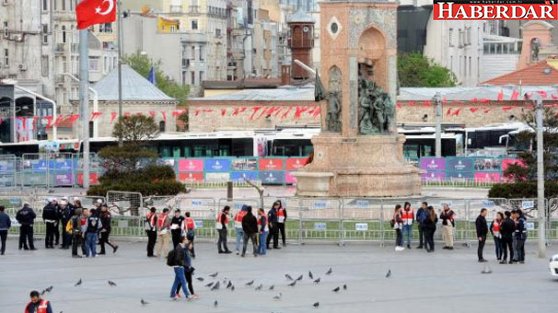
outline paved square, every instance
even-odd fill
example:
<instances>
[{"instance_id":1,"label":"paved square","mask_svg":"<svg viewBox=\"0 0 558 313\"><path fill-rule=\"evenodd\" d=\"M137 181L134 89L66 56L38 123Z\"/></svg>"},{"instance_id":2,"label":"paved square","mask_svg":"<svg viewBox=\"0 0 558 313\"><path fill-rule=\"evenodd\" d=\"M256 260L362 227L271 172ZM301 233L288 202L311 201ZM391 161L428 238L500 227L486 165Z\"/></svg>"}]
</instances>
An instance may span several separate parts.
<instances>
[{"instance_id":1,"label":"paved square","mask_svg":"<svg viewBox=\"0 0 558 313\"><path fill-rule=\"evenodd\" d=\"M476 262L476 248L457 247L454 251L437 250L433 255L420 250L414 250L395 253L392 247L381 248L375 245L351 245L343 247L322 244L298 246L292 245L280 250L271 250L267 256L241 258L235 255L218 255L214 243L196 243L197 257L194 261L195 277L204 277L204 283L194 280L194 287L200 298L191 302L170 300L169 294L174 272L160 259L145 258L145 242L120 242L120 249L116 255L101 256L94 259L72 259L68 250L17 251L17 241L12 237L8 242L7 255L0 257L0 312L21 312L28 301L29 290L41 290L53 284L54 290L45 297L51 301L55 312L75 313L174 312L395 312L555 312L558 307L558 281L550 278L547 259L535 259L533 244L528 246L527 265L499 265L494 261L493 246L488 246L485 252L494 273L486 275L480 273L484 265ZM217 278L222 281L219 291L211 291L203 285L214 280L207 275L219 271ZM293 277L304 276L294 287L287 286L286 272ZM235 292L223 288L223 278L233 280ZM308 277L309 270L322 281L315 285ZM335 293L331 290L345 284L348 288ZM549 248L549 254L558 252L558 246ZM113 280L118 286L110 287L106 281ZM282 300L272 300L278 293L282 293ZM391 278L384 278L389 268L392 272ZM81 278L84 283L78 287L73 286ZM324 275L331 266L334 272L330 275ZM244 285L251 280L256 280L251 287ZM150 304L141 306L141 297ZM317 310L312 307L315 302L321 303ZM262 283L263 291L253 290ZM268 290L271 285L276 286L272 292ZM214 300L218 300L218 307L214 307Z\"/></svg>"}]
</instances>

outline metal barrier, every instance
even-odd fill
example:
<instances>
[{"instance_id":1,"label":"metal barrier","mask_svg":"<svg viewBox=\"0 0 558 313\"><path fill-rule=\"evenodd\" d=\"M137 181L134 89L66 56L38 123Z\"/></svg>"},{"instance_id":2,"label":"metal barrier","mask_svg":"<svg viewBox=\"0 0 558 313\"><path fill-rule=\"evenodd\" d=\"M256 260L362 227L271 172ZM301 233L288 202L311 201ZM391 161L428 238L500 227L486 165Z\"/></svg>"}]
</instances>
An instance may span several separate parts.
<instances>
[{"instance_id":1,"label":"metal barrier","mask_svg":"<svg viewBox=\"0 0 558 313\"><path fill-rule=\"evenodd\" d=\"M341 224L341 199L325 198L318 199L314 198L298 198L299 220L299 240L300 244L304 244L305 242L320 239L325 239L341 243L342 236L341 235L342 231Z\"/></svg>"},{"instance_id":2,"label":"metal barrier","mask_svg":"<svg viewBox=\"0 0 558 313\"><path fill-rule=\"evenodd\" d=\"M144 206L143 203L143 197L141 193L137 192L112 191L108 191L106 197L107 204L110 210L113 215L132 216L141 216L140 212Z\"/></svg>"},{"instance_id":3,"label":"metal barrier","mask_svg":"<svg viewBox=\"0 0 558 313\"><path fill-rule=\"evenodd\" d=\"M15 155L0 155L0 187L5 188L15 188L17 185L17 159Z\"/></svg>"},{"instance_id":4,"label":"metal barrier","mask_svg":"<svg viewBox=\"0 0 558 313\"><path fill-rule=\"evenodd\" d=\"M383 201L381 199L363 198L356 198L352 199L343 199L341 219L341 225L342 233L341 244L351 241L364 241L369 240L380 241L383 246L385 240L386 220ZM389 229L389 218L387 218L388 224Z\"/></svg>"}]
</instances>

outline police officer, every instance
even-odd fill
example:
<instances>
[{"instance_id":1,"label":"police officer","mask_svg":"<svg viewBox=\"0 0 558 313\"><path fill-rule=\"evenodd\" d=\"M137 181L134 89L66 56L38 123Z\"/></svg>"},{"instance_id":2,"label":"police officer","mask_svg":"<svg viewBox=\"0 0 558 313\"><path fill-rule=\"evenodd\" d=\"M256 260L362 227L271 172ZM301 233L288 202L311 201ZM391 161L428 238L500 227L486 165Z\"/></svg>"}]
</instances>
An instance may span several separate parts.
<instances>
[{"instance_id":1,"label":"police officer","mask_svg":"<svg viewBox=\"0 0 558 313\"><path fill-rule=\"evenodd\" d=\"M278 218L277 214L278 212L278 203L274 203L272 207L268 212L268 221L270 229L270 235L267 237L266 244L267 249L270 249L270 243L273 238L273 249L281 249L278 245L278 231L279 233Z\"/></svg>"},{"instance_id":2,"label":"police officer","mask_svg":"<svg viewBox=\"0 0 558 313\"><path fill-rule=\"evenodd\" d=\"M526 221L525 217L523 213L520 209L516 209L514 213L514 218L516 227L514 233L514 243L515 241L514 250L514 262L519 262L520 264L524 264L525 258L525 251L524 247L527 236Z\"/></svg>"},{"instance_id":3,"label":"police officer","mask_svg":"<svg viewBox=\"0 0 558 313\"><path fill-rule=\"evenodd\" d=\"M43 208L43 212L42 217L46 225L45 249L54 248L54 244L55 230L57 229L58 215L56 203L51 199L47 205Z\"/></svg>"},{"instance_id":4,"label":"police officer","mask_svg":"<svg viewBox=\"0 0 558 313\"><path fill-rule=\"evenodd\" d=\"M69 204L67 200L61 199L58 206L59 217L62 223L62 245L61 249L69 249L72 241L72 235L67 233L65 230L67 224L74 215L74 211L73 207Z\"/></svg>"},{"instance_id":5,"label":"police officer","mask_svg":"<svg viewBox=\"0 0 558 313\"><path fill-rule=\"evenodd\" d=\"M33 239L33 229L34 219L36 218L36 214L27 202L24 202L22 209L19 210L16 215L16 220L21 224L20 231L19 246L19 250L23 249L26 250L37 250L34 246Z\"/></svg>"}]
</instances>

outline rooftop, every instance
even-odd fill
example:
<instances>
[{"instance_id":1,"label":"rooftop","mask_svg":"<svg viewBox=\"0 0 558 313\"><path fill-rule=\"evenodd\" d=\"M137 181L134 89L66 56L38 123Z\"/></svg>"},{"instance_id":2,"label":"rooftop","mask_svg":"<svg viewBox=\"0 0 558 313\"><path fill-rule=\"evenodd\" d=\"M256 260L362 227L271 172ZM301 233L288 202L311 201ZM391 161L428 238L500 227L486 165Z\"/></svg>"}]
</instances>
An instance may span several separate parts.
<instances>
[{"instance_id":1,"label":"rooftop","mask_svg":"<svg viewBox=\"0 0 558 313\"><path fill-rule=\"evenodd\" d=\"M274 89L245 89L241 91L233 93L212 96L201 98L190 98L189 101L247 101L245 100L252 101L314 101L314 85L309 84L301 87L288 86L284 86Z\"/></svg>"},{"instance_id":2,"label":"rooftop","mask_svg":"<svg viewBox=\"0 0 558 313\"><path fill-rule=\"evenodd\" d=\"M489 80L482 83L482 84L495 85L504 85L513 84L525 86L555 85L558 84L558 59L547 59L527 67Z\"/></svg>"}]
</instances>

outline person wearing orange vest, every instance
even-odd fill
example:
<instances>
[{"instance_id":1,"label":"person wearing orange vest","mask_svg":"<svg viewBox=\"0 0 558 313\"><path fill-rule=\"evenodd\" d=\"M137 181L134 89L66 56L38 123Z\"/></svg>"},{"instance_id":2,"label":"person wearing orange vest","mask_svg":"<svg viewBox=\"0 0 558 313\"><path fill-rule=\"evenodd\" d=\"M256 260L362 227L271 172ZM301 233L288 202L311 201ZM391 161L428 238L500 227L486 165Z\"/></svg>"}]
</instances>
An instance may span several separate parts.
<instances>
[{"instance_id":1,"label":"person wearing orange vest","mask_svg":"<svg viewBox=\"0 0 558 313\"><path fill-rule=\"evenodd\" d=\"M152 207L146 215L144 225L144 229L148 238L147 249L147 257L155 257L154 253L154 249L157 239L157 219L156 208Z\"/></svg>"},{"instance_id":2,"label":"person wearing orange vest","mask_svg":"<svg viewBox=\"0 0 558 313\"><path fill-rule=\"evenodd\" d=\"M195 222L193 218L191 217L191 213L187 211L186 213L185 211L185 218L183 222L183 228L186 234L187 240L188 238L189 243L188 247L191 254L192 258L195 258L194 242L195 234Z\"/></svg>"},{"instance_id":3,"label":"person wearing orange vest","mask_svg":"<svg viewBox=\"0 0 558 313\"><path fill-rule=\"evenodd\" d=\"M228 249L227 242L227 237L229 220L230 206L225 206L221 212L217 215L216 222L216 228L219 234L219 238L217 244L219 254L228 254L233 253Z\"/></svg>"},{"instance_id":4,"label":"person wearing orange vest","mask_svg":"<svg viewBox=\"0 0 558 313\"><path fill-rule=\"evenodd\" d=\"M403 221L402 233L404 240L406 239L408 249L411 249L412 230L412 226L414 219L414 211L411 207L411 205L409 202L405 202L403 210L401 212L401 217Z\"/></svg>"},{"instance_id":5,"label":"person wearing orange vest","mask_svg":"<svg viewBox=\"0 0 558 313\"><path fill-rule=\"evenodd\" d=\"M234 224L236 236L236 246L235 244L236 255L239 255L240 251L240 249L243 245L244 236L244 232L242 226L242 221L243 217L247 214L247 205L243 205L240 211L237 212L234 217Z\"/></svg>"},{"instance_id":6,"label":"person wearing orange vest","mask_svg":"<svg viewBox=\"0 0 558 313\"><path fill-rule=\"evenodd\" d=\"M159 214L157 218L157 244L156 249L158 257L166 257L168 252L168 248L170 241L170 231L171 219L168 215L169 210L168 208L164 208L162 213Z\"/></svg>"},{"instance_id":7,"label":"person wearing orange vest","mask_svg":"<svg viewBox=\"0 0 558 313\"><path fill-rule=\"evenodd\" d=\"M287 213L286 208L283 207L282 204L281 200L277 200L276 202L279 206L277 210L277 224L279 233L281 236L283 246L286 246L285 223L286 224L287 217Z\"/></svg>"},{"instance_id":8,"label":"person wearing orange vest","mask_svg":"<svg viewBox=\"0 0 558 313\"><path fill-rule=\"evenodd\" d=\"M500 230L501 224L504 219L504 216L502 212L497 212L496 217L492 222L490 226L490 231L494 239L495 245L495 251L497 258L498 261L501 261L503 252L502 249L502 236L500 232Z\"/></svg>"},{"instance_id":9,"label":"person wearing orange vest","mask_svg":"<svg viewBox=\"0 0 558 313\"><path fill-rule=\"evenodd\" d=\"M53 313L53 311L49 301L40 298L40 295L38 291L34 290L30 292L30 295L31 301L26 305L24 313Z\"/></svg>"},{"instance_id":10,"label":"person wearing orange vest","mask_svg":"<svg viewBox=\"0 0 558 313\"><path fill-rule=\"evenodd\" d=\"M266 250L267 252L266 245L266 240L269 232L269 228L267 220L267 216L263 208L258 209L258 221L259 235L259 239L258 254L262 255L266 255Z\"/></svg>"}]
</instances>

